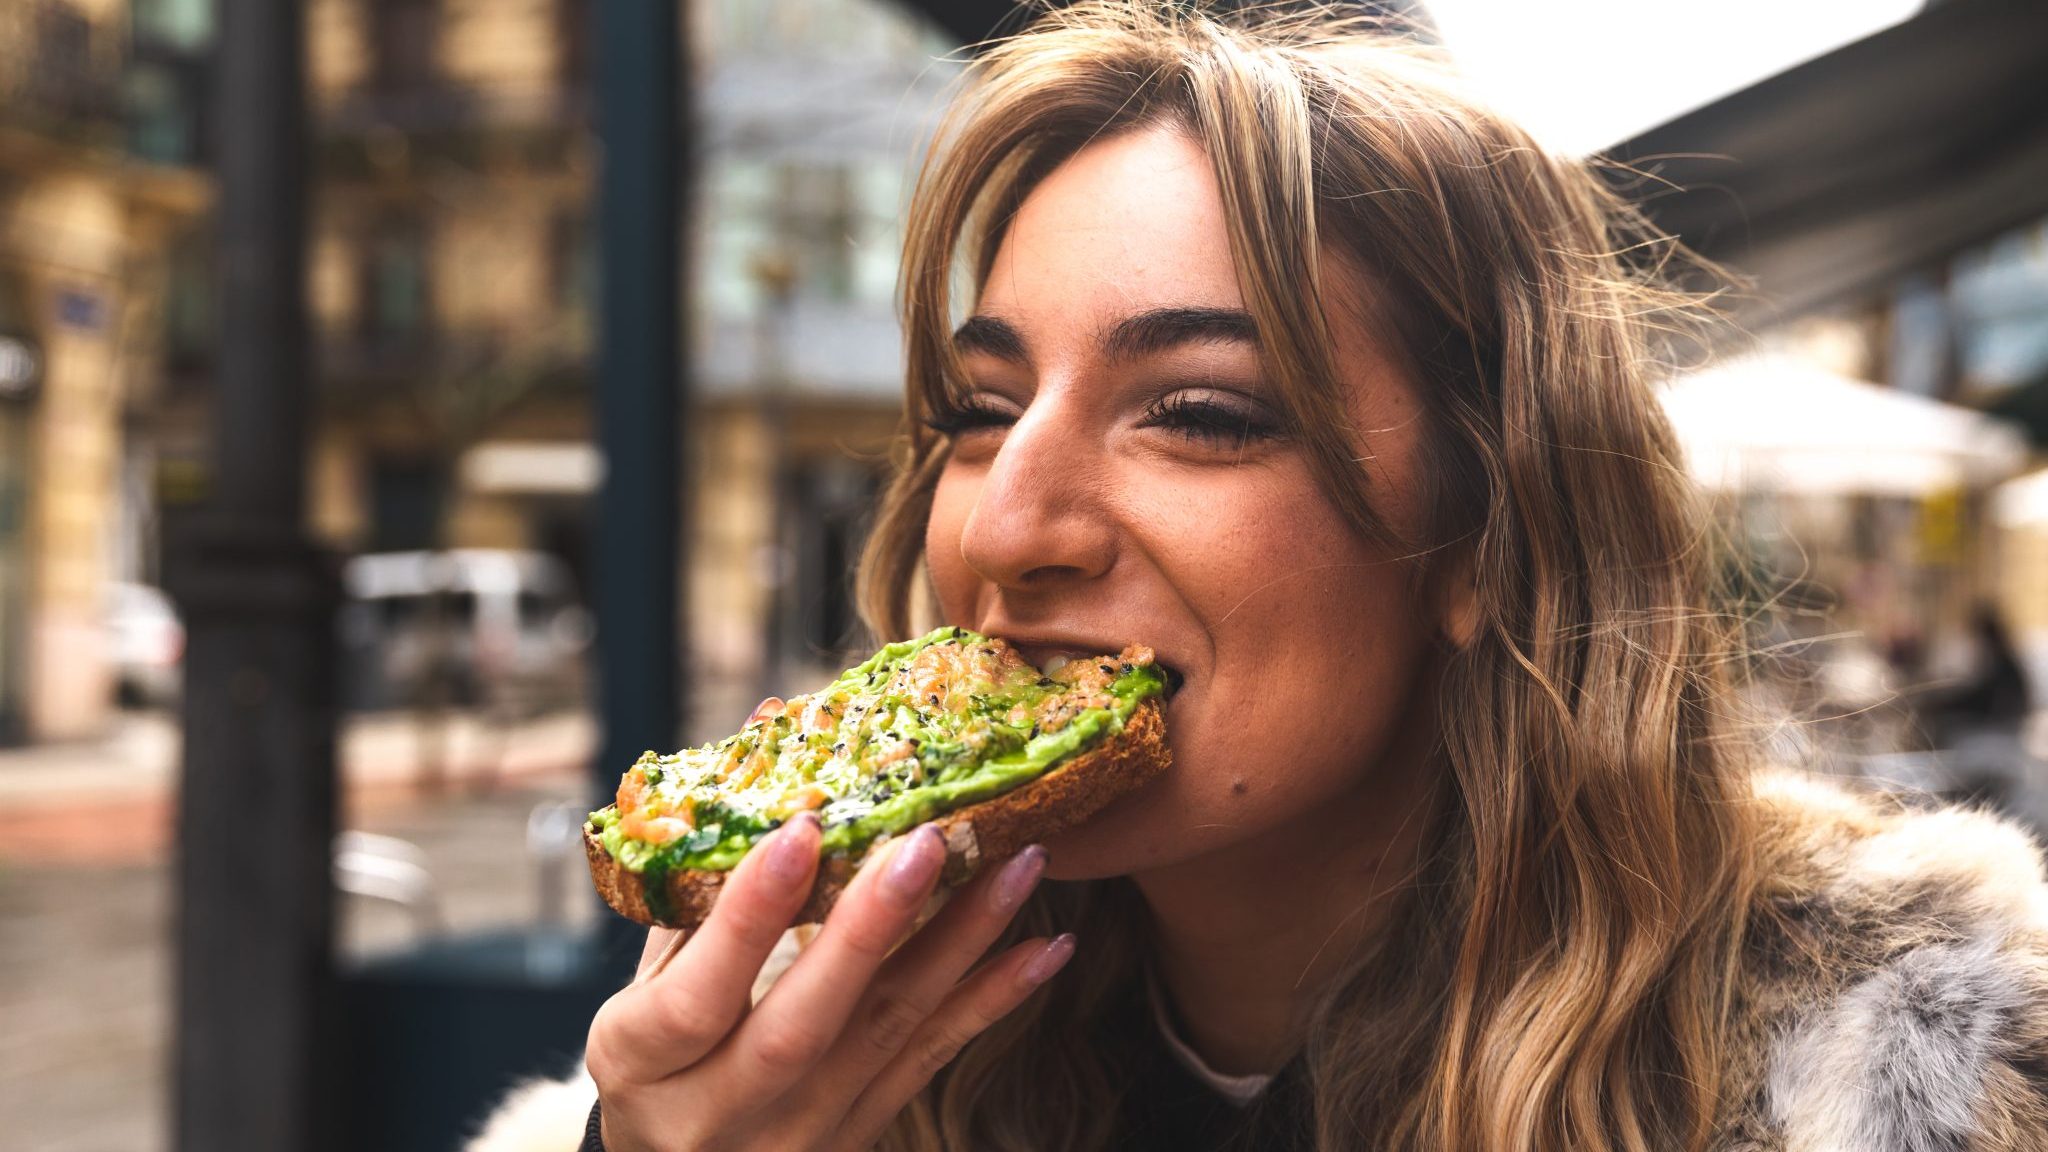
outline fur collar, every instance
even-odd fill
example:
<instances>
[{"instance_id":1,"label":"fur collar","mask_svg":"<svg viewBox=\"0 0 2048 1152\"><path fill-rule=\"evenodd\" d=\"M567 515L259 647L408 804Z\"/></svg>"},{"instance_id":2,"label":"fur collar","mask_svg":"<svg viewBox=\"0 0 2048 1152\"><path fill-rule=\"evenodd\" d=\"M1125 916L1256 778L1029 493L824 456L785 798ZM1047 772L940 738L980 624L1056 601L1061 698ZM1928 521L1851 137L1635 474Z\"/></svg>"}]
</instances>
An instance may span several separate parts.
<instances>
[{"instance_id":1,"label":"fur collar","mask_svg":"<svg viewBox=\"0 0 2048 1152\"><path fill-rule=\"evenodd\" d=\"M1913 808L1801 776L1774 773L1758 779L1765 884L1735 997L1737 1024L1730 1088L1735 1090L1716 1152L2016 1152L2048 1151L2048 895L2036 846L2017 826L1989 814L1962 808Z\"/></svg>"}]
</instances>

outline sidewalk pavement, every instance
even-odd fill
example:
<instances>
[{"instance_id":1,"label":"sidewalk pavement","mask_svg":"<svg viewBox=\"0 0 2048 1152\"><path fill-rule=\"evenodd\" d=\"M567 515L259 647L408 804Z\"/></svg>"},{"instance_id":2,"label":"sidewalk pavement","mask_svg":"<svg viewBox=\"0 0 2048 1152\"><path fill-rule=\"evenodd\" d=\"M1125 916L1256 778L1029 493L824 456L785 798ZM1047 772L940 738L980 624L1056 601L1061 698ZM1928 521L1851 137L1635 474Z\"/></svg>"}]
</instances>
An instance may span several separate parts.
<instances>
[{"instance_id":1,"label":"sidewalk pavement","mask_svg":"<svg viewBox=\"0 0 2048 1152\"><path fill-rule=\"evenodd\" d=\"M167 1152L171 1082L173 875L162 858L130 861L0 860L0 1147L12 1152ZM539 802L576 802L584 793L580 775L384 806L353 826L402 839L418 849L433 886L435 923L427 925L405 908L359 896L337 895L335 956L344 963L412 946L433 932L457 935L543 922L552 907L575 930L606 914L589 888L580 858L563 862L552 886L525 849L529 815ZM550 889L569 899L549 901Z\"/></svg>"},{"instance_id":2,"label":"sidewalk pavement","mask_svg":"<svg viewBox=\"0 0 2048 1152\"><path fill-rule=\"evenodd\" d=\"M0 861L146 862L161 858L169 846L180 760L180 737L174 713L124 713L101 740L0 750ZM508 724L484 713L450 712L437 721L412 711L345 716L339 736L338 762L345 827L359 824L367 814L441 792L456 794L493 790L499 786L569 778L586 770L596 744L595 722L587 713L573 710Z\"/></svg>"}]
</instances>

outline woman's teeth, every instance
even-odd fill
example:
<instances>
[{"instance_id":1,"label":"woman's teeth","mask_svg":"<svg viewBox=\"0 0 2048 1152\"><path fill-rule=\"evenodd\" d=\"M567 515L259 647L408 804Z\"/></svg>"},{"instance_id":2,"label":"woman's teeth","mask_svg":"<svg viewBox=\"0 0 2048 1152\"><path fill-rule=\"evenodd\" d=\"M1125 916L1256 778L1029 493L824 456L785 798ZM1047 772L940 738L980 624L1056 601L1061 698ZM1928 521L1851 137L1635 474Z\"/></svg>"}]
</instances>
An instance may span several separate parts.
<instances>
[{"instance_id":1,"label":"woman's teeth","mask_svg":"<svg viewBox=\"0 0 2048 1152\"><path fill-rule=\"evenodd\" d=\"M1049 675L1056 673L1069 663L1071 658L1066 655L1054 655L1046 660L1043 666L1043 672Z\"/></svg>"}]
</instances>

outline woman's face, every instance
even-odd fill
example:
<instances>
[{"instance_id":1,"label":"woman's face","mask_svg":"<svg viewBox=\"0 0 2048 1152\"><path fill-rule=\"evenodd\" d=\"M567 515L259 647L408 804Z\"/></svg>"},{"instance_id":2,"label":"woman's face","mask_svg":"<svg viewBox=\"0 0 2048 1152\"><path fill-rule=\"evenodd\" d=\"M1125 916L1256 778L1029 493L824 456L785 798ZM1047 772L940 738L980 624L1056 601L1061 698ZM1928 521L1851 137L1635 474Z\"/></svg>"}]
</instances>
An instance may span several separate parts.
<instances>
[{"instance_id":1,"label":"woman's face","mask_svg":"<svg viewBox=\"0 0 2048 1152\"><path fill-rule=\"evenodd\" d=\"M1056 170L1026 199L1001 245L973 316L955 336L971 375L963 409L940 415L957 439L938 484L926 539L928 565L946 622L1012 638L1034 660L1147 644L1183 681L1167 710L1173 769L1052 847L1054 874L1068 878L1115 875L1178 862L1295 825L1396 784L1431 713L1417 687L1428 660L1439 617L1411 585L1409 561L1362 538L1319 489L1266 381L1229 252L1219 189L1204 153L1181 133L1159 127L1096 141ZM1340 371L1375 507L1399 534L1416 539L1421 410L1412 383L1347 307L1331 309Z\"/></svg>"}]
</instances>

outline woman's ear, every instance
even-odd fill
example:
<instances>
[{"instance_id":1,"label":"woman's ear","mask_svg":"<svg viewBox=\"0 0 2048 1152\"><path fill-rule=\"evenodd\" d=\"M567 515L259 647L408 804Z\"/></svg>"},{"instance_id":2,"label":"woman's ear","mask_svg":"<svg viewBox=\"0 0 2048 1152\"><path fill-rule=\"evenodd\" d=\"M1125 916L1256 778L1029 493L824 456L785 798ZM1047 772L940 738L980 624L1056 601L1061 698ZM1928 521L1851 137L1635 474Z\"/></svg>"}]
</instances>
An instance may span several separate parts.
<instances>
[{"instance_id":1,"label":"woman's ear","mask_svg":"<svg viewBox=\"0 0 2048 1152\"><path fill-rule=\"evenodd\" d=\"M1476 636L1480 618L1480 607L1471 550L1460 547L1440 569L1437 581L1437 609L1440 635L1450 647L1460 650L1466 648Z\"/></svg>"}]
</instances>

